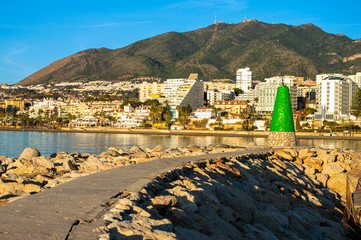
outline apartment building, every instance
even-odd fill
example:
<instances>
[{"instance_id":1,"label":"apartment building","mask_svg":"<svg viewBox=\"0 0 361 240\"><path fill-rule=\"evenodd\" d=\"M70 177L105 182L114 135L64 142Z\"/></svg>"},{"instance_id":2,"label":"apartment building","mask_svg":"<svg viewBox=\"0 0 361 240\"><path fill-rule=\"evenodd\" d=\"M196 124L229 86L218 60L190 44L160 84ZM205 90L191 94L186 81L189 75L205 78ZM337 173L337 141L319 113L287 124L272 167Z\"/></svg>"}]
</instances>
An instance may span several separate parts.
<instances>
[{"instance_id":1,"label":"apartment building","mask_svg":"<svg viewBox=\"0 0 361 240\"><path fill-rule=\"evenodd\" d=\"M204 85L206 87L204 87L206 91L222 91L224 90L229 91L234 90L235 87L236 89L236 85L235 83L219 82L205 82Z\"/></svg>"},{"instance_id":2,"label":"apartment building","mask_svg":"<svg viewBox=\"0 0 361 240\"><path fill-rule=\"evenodd\" d=\"M333 75L334 76L329 76L321 80L317 80L317 112L315 115L315 120L326 120L333 121L340 120L349 116L350 110L352 103L353 97L358 89L358 85L349 78L337 76Z\"/></svg>"},{"instance_id":3,"label":"apartment building","mask_svg":"<svg viewBox=\"0 0 361 240\"><path fill-rule=\"evenodd\" d=\"M232 90L223 90L219 91L215 90L210 90L206 91L207 100L210 105L214 105L215 102L225 100L234 100L235 96L235 92Z\"/></svg>"},{"instance_id":4,"label":"apartment building","mask_svg":"<svg viewBox=\"0 0 361 240\"><path fill-rule=\"evenodd\" d=\"M247 68L239 69L237 70L236 75L236 84L237 88L239 88L244 92L246 92L251 89L252 85L252 72L249 67L245 67Z\"/></svg>"},{"instance_id":5,"label":"apartment building","mask_svg":"<svg viewBox=\"0 0 361 240\"><path fill-rule=\"evenodd\" d=\"M181 106L179 107L185 106L189 104L192 108L193 111L203 106L204 94L204 83L203 81L198 79L198 74L190 74L190 76L185 80L183 84L179 86L175 95L171 102L170 101L172 117L174 119L178 117L178 112L176 109L177 106Z\"/></svg>"},{"instance_id":6,"label":"apartment building","mask_svg":"<svg viewBox=\"0 0 361 240\"><path fill-rule=\"evenodd\" d=\"M289 88L290 97L293 111L297 109L297 87L298 79L293 76L275 76L277 77L268 78L264 79L267 81L261 83L256 86L256 91L258 94L258 105L256 108L256 112L263 114L270 114L273 110L278 87L283 84Z\"/></svg>"},{"instance_id":7,"label":"apartment building","mask_svg":"<svg viewBox=\"0 0 361 240\"><path fill-rule=\"evenodd\" d=\"M144 101L146 98L151 96L152 95L163 94L164 88L164 84L162 84L157 82L147 83L149 82L144 82L141 84L139 84L139 101Z\"/></svg>"}]
</instances>

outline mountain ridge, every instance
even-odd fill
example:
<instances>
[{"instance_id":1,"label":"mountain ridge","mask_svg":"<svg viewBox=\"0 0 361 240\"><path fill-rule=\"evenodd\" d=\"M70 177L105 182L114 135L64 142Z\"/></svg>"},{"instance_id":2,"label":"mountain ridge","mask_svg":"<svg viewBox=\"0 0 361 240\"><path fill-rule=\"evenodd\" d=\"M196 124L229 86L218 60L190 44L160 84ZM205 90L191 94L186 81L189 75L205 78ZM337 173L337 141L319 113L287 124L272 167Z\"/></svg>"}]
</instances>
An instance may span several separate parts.
<instances>
[{"instance_id":1,"label":"mountain ridge","mask_svg":"<svg viewBox=\"0 0 361 240\"><path fill-rule=\"evenodd\" d=\"M311 23L295 26L283 24L270 24L252 20L247 22L231 24L218 23L202 28L186 32L169 32L139 41L122 48L112 49L103 48L93 49L87 49L56 61L41 69L18 83L22 85L29 85L43 83L69 81L86 81L101 80L120 81L140 77L174 78L179 77L185 77L196 71L205 81L214 78L228 78L235 79L235 73L238 68L251 67L255 79L261 79L277 75L293 75L309 77L321 72L327 72L354 73L361 70L361 58L351 58L361 53L361 42L344 36L326 33L320 28Z\"/></svg>"}]
</instances>

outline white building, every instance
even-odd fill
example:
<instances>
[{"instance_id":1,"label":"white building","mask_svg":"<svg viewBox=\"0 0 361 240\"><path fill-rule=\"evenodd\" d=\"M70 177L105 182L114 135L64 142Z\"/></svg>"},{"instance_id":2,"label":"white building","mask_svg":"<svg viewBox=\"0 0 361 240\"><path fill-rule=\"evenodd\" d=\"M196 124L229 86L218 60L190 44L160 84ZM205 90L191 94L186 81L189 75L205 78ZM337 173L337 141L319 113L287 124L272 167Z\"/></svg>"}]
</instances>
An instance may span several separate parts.
<instances>
[{"instance_id":1,"label":"white building","mask_svg":"<svg viewBox=\"0 0 361 240\"><path fill-rule=\"evenodd\" d=\"M215 90L219 91L226 90L230 91L237 87L235 83L221 82L206 82L204 83L205 87L205 90Z\"/></svg>"},{"instance_id":2,"label":"white building","mask_svg":"<svg viewBox=\"0 0 361 240\"><path fill-rule=\"evenodd\" d=\"M356 92L358 88L356 83L355 83L349 78L330 76L332 77L327 77L322 80L318 79L317 84L318 89L317 94L317 112L315 115L315 120L325 120L334 121L342 119L349 116L350 108L352 104L353 97Z\"/></svg>"},{"instance_id":3,"label":"white building","mask_svg":"<svg viewBox=\"0 0 361 240\"><path fill-rule=\"evenodd\" d=\"M176 110L176 106L181 106L179 107L190 105L193 111L203 106L204 94L204 83L203 81L198 79L198 74L190 74L189 79L185 80L183 84L178 87L176 94L172 100L170 104L171 106L171 111L173 119L174 119L179 116L177 116L178 112Z\"/></svg>"},{"instance_id":4,"label":"white building","mask_svg":"<svg viewBox=\"0 0 361 240\"><path fill-rule=\"evenodd\" d=\"M219 91L215 90L209 90L206 92L207 98L207 100L210 105L214 105L215 102L225 100L234 100L235 96L235 93L232 89L231 91L227 90L223 90Z\"/></svg>"},{"instance_id":5,"label":"white building","mask_svg":"<svg viewBox=\"0 0 361 240\"><path fill-rule=\"evenodd\" d=\"M179 87L185 83L186 79L166 79L168 80L164 82L163 93L164 97L170 100L172 100L175 96Z\"/></svg>"},{"instance_id":6,"label":"white building","mask_svg":"<svg viewBox=\"0 0 361 240\"><path fill-rule=\"evenodd\" d=\"M144 101L146 98L151 96L152 95L158 95L163 94L164 86L165 85L155 82L150 83L146 82L143 82L143 83L139 85L139 101Z\"/></svg>"},{"instance_id":7,"label":"white building","mask_svg":"<svg viewBox=\"0 0 361 240\"><path fill-rule=\"evenodd\" d=\"M358 85L359 88L361 88L361 72L358 72L354 75L349 75L348 78L349 78Z\"/></svg>"},{"instance_id":8,"label":"white building","mask_svg":"<svg viewBox=\"0 0 361 240\"><path fill-rule=\"evenodd\" d=\"M211 108L201 107L203 108L199 108L195 111L194 112L194 118L191 119L193 120L198 120L209 119L216 116L215 115L215 114L212 108Z\"/></svg>"},{"instance_id":9,"label":"white building","mask_svg":"<svg viewBox=\"0 0 361 240\"><path fill-rule=\"evenodd\" d=\"M249 103L250 103L255 106L258 104L258 101L254 100L259 96L258 89L259 88L254 88L256 89L250 89L249 91L245 92L242 94L240 94L236 97L235 98L236 100L249 101Z\"/></svg>"},{"instance_id":10,"label":"white building","mask_svg":"<svg viewBox=\"0 0 361 240\"><path fill-rule=\"evenodd\" d=\"M252 86L252 72L249 67L245 67L247 68L239 69L237 70L236 75L236 84L237 88L240 88L243 92L247 92Z\"/></svg>"},{"instance_id":11,"label":"white building","mask_svg":"<svg viewBox=\"0 0 361 240\"><path fill-rule=\"evenodd\" d=\"M256 87L256 91L258 94L258 105L256 108L256 112L265 114L270 113L273 111L276 96L278 87L283 84L289 88L290 97L292 106L292 110L297 110L297 78L292 76L277 76L270 78L265 78L266 82L259 83Z\"/></svg>"}]
</instances>

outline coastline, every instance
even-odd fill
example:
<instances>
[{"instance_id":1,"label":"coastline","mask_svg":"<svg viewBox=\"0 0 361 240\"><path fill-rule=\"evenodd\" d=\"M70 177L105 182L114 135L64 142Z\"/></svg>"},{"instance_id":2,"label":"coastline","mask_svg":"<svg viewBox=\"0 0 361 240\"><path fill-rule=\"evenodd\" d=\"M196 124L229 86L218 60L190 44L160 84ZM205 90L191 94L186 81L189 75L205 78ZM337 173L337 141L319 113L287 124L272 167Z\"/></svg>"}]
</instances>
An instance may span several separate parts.
<instances>
[{"instance_id":1,"label":"coastline","mask_svg":"<svg viewBox=\"0 0 361 240\"><path fill-rule=\"evenodd\" d=\"M130 134L153 135L166 135L201 136L211 136L234 137L245 137L264 138L268 137L269 132L245 131L226 131L212 130L214 131L206 130L167 130L163 129L159 130L149 129L133 129L111 128L102 127L84 128L72 128L50 129L28 128L0 127L0 131L19 131L42 132L52 132L75 133L90 133L113 134ZM296 139L323 139L344 140L348 140L361 141L361 133L357 133L352 136L348 136L340 135L343 133L333 133L332 136L328 133L300 132L296 132Z\"/></svg>"}]
</instances>

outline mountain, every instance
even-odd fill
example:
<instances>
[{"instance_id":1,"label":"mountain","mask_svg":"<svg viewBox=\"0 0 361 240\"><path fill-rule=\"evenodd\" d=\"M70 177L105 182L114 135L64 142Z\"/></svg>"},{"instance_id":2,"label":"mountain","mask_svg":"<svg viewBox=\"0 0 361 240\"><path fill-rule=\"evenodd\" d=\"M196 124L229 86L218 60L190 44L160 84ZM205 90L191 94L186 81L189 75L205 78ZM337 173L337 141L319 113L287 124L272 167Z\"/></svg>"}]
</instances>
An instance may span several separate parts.
<instances>
[{"instance_id":1,"label":"mountain","mask_svg":"<svg viewBox=\"0 0 361 240\"><path fill-rule=\"evenodd\" d=\"M149 77L172 78L187 77L191 72L198 73L202 79L225 78L235 79L235 73L238 68L251 67L254 79L260 79L277 75L292 75L309 77L322 72L337 72L349 74L361 71L361 41L353 40L342 34L335 35L327 33L313 24L294 26L283 24L269 24L252 20L251 21L235 24L217 23L204 28L182 33L170 32L136 42L126 47L113 50L104 48L84 50L68 57L58 60L21 81L17 84L27 85L52 82L105 80L118 81L127 80L137 77Z\"/></svg>"}]
</instances>

